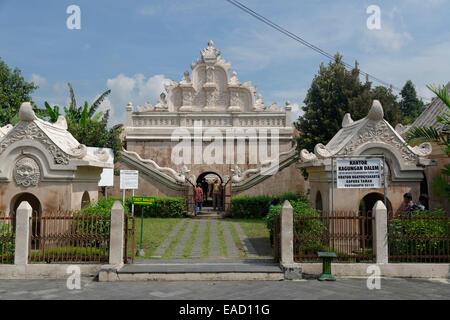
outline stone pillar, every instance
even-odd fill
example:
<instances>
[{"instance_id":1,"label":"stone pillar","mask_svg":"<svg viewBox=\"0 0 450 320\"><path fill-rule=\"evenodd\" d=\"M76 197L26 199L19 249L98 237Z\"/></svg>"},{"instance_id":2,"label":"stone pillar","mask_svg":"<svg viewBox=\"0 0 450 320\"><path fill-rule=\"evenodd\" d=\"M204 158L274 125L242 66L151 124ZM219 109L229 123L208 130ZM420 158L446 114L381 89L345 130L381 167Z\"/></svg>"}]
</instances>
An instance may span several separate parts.
<instances>
[{"instance_id":1,"label":"stone pillar","mask_svg":"<svg viewBox=\"0 0 450 320\"><path fill-rule=\"evenodd\" d=\"M281 260L281 265L289 264L293 264L294 260L293 259L293 209L291 205L288 200L285 200L281 210L280 222L281 226Z\"/></svg>"},{"instance_id":2,"label":"stone pillar","mask_svg":"<svg viewBox=\"0 0 450 320\"><path fill-rule=\"evenodd\" d=\"M123 263L124 241L124 209L120 202L116 200L111 210L110 240L109 260L109 264L118 265Z\"/></svg>"},{"instance_id":3,"label":"stone pillar","mask_svg":"<svg viewBox=\"0 0 450 320\"><path fill-rule=\"evenodd\" d=\"M376 256L376 264L384 264L388 263L388 246L387 213L387 209L382 201L377 201L372 210L372 215L375 219L374 223L372 223L373 229L373 240L374 244L373 246L374 252Z\"/></svg>"},{"instance_id":4,"label":"stone pillar","mask_svg":"<svg viewBox=\"0 0 450 320\"><path fill-rule=\"evenodd\" d=\"M29 247L30 239L30 218L32 214L32 208L28 202L24 201L19 205L16 214L16 224L15 247L15 256L14 263L17 265L24 265L28 264Z\"/></svg>"},{"instance_id":5,"label":"stone pillar","mask_svg":"<svg viewBox=\"0 0 450 320\"><path fill-rule=\"evenodd\" d=\"M292 107L289 101L286 102L285 113L285 127L290 127L291 125L291 115Z\"/></svg>"},{"instance_id":6,"label":"stone pillar","mask_svg":"<svg viewBox=\"0 0 450 320\"><path fill-rule=\"evenodd\" d=\"M126 107L126 126L131 127L133 126L132 119L132 117L133 107L131 102L129 102Z\"/></svg>"}]
</instances>

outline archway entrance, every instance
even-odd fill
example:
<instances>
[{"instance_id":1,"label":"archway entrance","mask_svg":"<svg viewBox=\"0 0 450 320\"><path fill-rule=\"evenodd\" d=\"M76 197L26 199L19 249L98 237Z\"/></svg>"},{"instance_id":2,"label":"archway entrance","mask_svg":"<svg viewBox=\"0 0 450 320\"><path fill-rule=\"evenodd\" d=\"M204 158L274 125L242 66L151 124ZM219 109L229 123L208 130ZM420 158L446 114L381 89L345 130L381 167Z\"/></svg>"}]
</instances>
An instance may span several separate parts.
<instances>
[{"instance_id":1,"label":"archway entrance","mask_svg":"<svg viewBox=\"0 0 450 320\"><path fill-rule=\"evenodd\" d=\"M203 206L206 207L212 207L213 205L213 197L212 190L213 184L216 179L218 179L220 184L223 185L223 181L222 177L218 174L214 172L205 172L201 174L197 177L196 184L197 186L199 183L202 188L204 197L203 198Z\"/></svg>"},{"instance_id":2,"label":"archway entrance","mask_svg":"<svg viewBox=\"0 0 450 320\"><path fill-rule=\"evenodd\" d=\"M377 201L381 201L384 202L384 195L380 193L372 192L374 193L370 193L363 197L364 198L360 201L359 210L362 212L360 213L365 215L369 212L371 212L373 207ZM392 207L390 202L388 198L386 198L386 205L388 213L392 212Z\"/></svg>"},{"instance_id":3,"label":"archway entrance","mask_svg":"<svg viewBox=\"0 0 450 320\"><path fill-rule=\"evenodd\" d=\"M32 208L32 232L36 235L40 235L41 233L40 219L36 219L36 217L40 217L42 214L42 207L40 202L37 197L30 193L20 193L13 197L10 205L11 211L11 215L13 218L13 231L16 227L16 213L18 208L23 201L27 201ZM32 241L32 247L39 247L39 244Z\"/></svg>"},{"instance_id":4,"label":"archway entrance","mask_svg":"<svg viewBox=\"0 0 450 320\"><path fill-rule=\"evenodd\" d=\"M90 201L90 197L88 192L86 190L83 194L81 203L81 207L82 209L87 207L88 206L89 206Z\"/></svg>"}]
</instances>

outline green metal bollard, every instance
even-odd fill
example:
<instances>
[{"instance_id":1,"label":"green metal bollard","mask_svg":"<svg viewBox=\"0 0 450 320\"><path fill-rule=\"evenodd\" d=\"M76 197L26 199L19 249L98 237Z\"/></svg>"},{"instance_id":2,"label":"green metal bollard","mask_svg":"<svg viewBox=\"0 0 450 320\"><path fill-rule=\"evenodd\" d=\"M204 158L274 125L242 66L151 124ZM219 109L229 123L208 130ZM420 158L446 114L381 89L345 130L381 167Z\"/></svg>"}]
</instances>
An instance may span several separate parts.
<instances>
[{"instance_id":1,"label":"green metal bollard","mask_svg":"<svg viewBox=\"0 0 450 320\"><path fill-rule=\"evenodd\" d=\"M323 259L323 270L321 275L318 280L321 281L334 281L336 280L333 276L331 272L331 263L332 259L336 257L336 254L333 252L317 252L318 256Z\"/></svg>"}]
</instances>

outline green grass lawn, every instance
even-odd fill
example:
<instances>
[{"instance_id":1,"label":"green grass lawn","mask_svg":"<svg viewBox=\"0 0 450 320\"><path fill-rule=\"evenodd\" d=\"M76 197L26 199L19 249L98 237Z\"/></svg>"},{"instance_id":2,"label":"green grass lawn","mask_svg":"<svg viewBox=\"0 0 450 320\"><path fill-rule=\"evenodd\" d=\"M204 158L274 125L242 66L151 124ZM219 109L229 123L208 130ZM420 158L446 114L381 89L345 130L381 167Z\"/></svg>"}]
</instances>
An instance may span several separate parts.
<instances>
[{"instance_id":1,"label":"green grass lawn","mask_svg":"<svg viewBox=\"0 0 450 320\"><path fill-rule=\"evenodd\" d=\"M160 246L167 237L171 231L183 218L144 218L143 237L143 243L142 245L145 252L145 257L141 257L148 259L152 256L153 252ZM136 252L139 248L141 228L141 219L136 216L135 248Z\"/></svg>"},{"instance_id":2,"label":"green grass lawn","mask_svg":"<svg viewBox=\"0 0 450 320\"><path fill-rule=\"evenodd\" d=\"M228 226L233 238L242 258L246 257L243 246L233 225L232 222L238 222L244 232L248 236L258 253L261 247L265 248L265 254L270 251L269 232L266 227L263 219L226 219L218 221L217 227L221 256L227 257L227 250L224 238L223 229L225 223ZM180 218L144 218L143 247L145 254L143 258L150 259L155 251L164 241L173 229L182 219ZM173 250L180 240L189 223L189 219L187 219L162 257L162 259L169 259ZM196 236L198 229L198 224L196 223L189 237L183 252L183 258L189 258ZM207 258L209 253L210 229L210 222L208 221L205 228L205 232L202 245L202 258ZM141 219L136 216L135 250L139 250Z\"/></svg>"}]
</instances>

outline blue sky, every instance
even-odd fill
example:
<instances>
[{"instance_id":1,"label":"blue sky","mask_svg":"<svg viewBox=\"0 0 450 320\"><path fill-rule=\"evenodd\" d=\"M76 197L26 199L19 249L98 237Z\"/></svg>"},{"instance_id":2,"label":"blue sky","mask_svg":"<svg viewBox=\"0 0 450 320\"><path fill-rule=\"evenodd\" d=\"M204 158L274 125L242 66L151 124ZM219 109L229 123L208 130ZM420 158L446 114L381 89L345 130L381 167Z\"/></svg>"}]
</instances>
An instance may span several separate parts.
<instances>
[{"instance_id":1,"label":"blue sky","mask_svg":"<svg viewBox=\"0 0 450 320\"><path fill-rule=\"evenodd\" d=\"M41 87L32 95L35 102L42 107L45 100L52 104L66 105L68 100L67 82L71 81L79 102L86 100L91 101L108 88L113 92L101 108L111 108L114 123L124 122L125 106L129 100L135 105L149 101L155 105L167 79L179 81L191 62L199 58L199 52L212 39L226 61L230 61L232 67L242 82L249 80L257 87L267 105L276 101L282 107L287 99L295 105L294 111L298 114L307 90L322 61L328 63L326 58L288 38L222 0L99 1L65 0L22 1L0 0L0 58L13 68L20 68L25 79L35 81ZM330 53L342 52L345 61L352 64L357 58L361 69L401 88L409 78L415 83L419 94L426 97L432 97L425 84L444 84L450 81L450 0L360 0L298 1L240 0L247 6ZM366 25L367 15L366 8L370 5L378 5L381 10L381 30L369 30ZM73 4L81 8L81 30L68 30L66 8Z\"/></svg>"}]
</instances>

